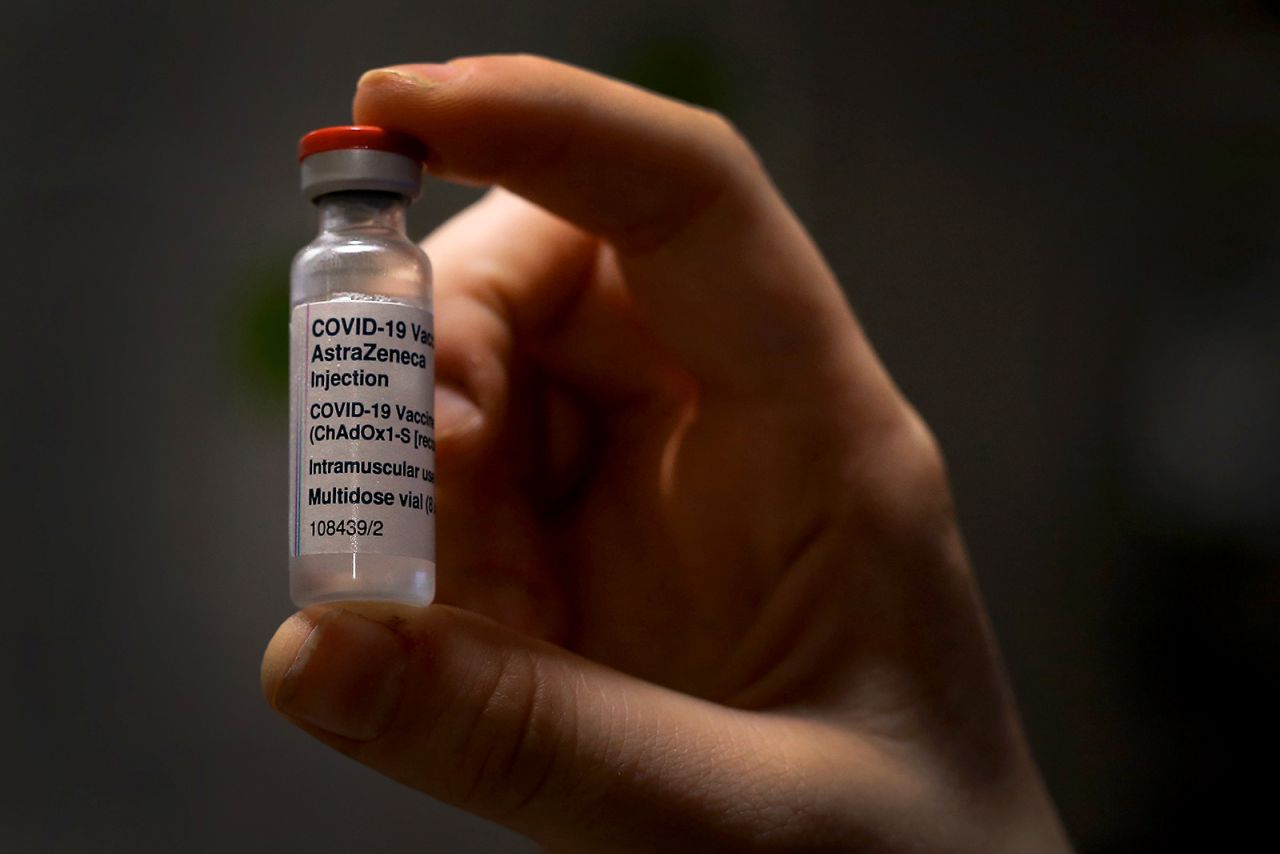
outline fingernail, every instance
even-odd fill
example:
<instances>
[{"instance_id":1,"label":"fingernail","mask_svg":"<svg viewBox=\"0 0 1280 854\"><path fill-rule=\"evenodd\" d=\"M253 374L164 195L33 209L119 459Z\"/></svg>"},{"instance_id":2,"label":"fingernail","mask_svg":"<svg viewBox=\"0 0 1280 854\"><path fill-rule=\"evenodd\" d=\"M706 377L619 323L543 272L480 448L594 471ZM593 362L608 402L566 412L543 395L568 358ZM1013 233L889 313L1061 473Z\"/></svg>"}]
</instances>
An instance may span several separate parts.
<instances>
[{"instance_id":1,"label":"fingernail","mask_svg":"<svg viewBox=\"0 0 1280 854\"><path fill-rule=\"evenodd\" d=\"M333 734L357 741L369 741L381 735L394 719L404 688L407 666L407 654L399 638L383 625L348 611L336 609L324 612L300 647L281 681L274 703L280 711Z\"/></svg>"},{"instance_id":2,"label":"fingernail","mask_svg":"<svg viewBox=\"0 0 1280 854\"><path fill-rule=\"evenodd\" d=\"M397 83L403 85L420 86L424 84L434 84L446 81L457 75L459 71L458 66L448 63L439 64L429 63L375 69L365 72L356 85L360 87L370 84L383 83Z\"/></svg>"},{"instance_id":3,"label":"fingernail","mask_svg":"<svg viewBox=\"0 0 1280 854\"><path fill-rule=\"evenodd\" d=\"M437 439L447 439L478 427L482 420L482 412L476 403L463 392L450 385L438 383L435 390L435 414Z\"/></svg>"}]
</instances>

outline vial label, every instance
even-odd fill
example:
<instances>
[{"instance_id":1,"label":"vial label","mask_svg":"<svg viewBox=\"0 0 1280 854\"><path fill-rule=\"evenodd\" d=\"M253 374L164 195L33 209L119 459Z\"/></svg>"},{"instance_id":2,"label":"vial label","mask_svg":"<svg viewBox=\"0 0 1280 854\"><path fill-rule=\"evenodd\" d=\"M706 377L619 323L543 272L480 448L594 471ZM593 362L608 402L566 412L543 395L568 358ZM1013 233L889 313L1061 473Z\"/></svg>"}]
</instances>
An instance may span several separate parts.
<instances>
[{"instance_id":1,"label":"vial label","mask_svg":"<svg viewBox=\"0 0 1280 854\"><path fill-rule=\"evenodd\" d=\"M415 306L373 298L351 297L295 306L291 322L292 499L289 537L292 554L372 553L434 560L434 342L431 313Z\"/></svg>"}]
</instances>

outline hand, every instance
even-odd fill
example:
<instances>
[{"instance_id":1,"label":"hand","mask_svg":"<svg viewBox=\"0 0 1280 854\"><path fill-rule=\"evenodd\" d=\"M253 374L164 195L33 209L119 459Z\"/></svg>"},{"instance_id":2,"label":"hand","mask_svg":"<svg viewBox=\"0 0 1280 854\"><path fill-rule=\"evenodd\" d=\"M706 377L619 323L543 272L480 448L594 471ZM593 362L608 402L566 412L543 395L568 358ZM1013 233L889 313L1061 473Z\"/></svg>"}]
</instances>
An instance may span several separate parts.
<instances>
[{"instance_id":1,"label":"hand","mask_svg":"<svg viewBox=\"0 0 1280 854\"><path fill-rule=\"evenodd\" d=\"M1067 845L1027 749L958 534L939 453L927 429L894 387L860 330L833 275L743 139L721 117L546 59L495 56L369 72L357 87L355 120L410 132L428 145L435 177L501 186L426 239L437 273L439 602L424 610L353 604L295 614L274 636L263 663L263 686L274 707L325 743L416 789L507 825L553 847L590 851L676 849L1061 851Z\"/></svg>"}]
</instances>

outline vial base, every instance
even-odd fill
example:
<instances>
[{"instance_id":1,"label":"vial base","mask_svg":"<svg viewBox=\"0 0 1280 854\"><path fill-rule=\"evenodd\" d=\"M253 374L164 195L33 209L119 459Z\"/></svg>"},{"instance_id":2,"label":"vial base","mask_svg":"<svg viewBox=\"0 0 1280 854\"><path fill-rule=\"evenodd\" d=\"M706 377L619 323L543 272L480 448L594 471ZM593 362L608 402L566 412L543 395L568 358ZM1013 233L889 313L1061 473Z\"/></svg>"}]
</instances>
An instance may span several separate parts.
<instances>
[{"instance_id":1,"label":"vial base","mask_svg":"<svg viewBox=\"0 0 1280 854\"><path fill-rule=\"evenodd\" d=\"M421 559L368 553L335 553L294 556L290 558L290 591L292 600L299 609L320 603L342 601L374 601L395 602L424 607L433 600L435 591L435 564Z\"/></svg>"}]
</instances>

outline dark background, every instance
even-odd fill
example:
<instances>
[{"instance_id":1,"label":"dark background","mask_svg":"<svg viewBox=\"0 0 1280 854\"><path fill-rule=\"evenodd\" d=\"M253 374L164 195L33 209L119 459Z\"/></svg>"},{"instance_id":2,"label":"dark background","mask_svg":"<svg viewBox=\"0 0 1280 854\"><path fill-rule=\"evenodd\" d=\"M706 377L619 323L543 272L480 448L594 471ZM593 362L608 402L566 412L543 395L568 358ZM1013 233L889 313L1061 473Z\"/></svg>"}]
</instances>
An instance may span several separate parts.
<instances>
[{"instance_id":1,"label":"dark background","mask_svg":"<svg viewBox=\"0 0 1280 854\"><path fill-rule=\"evenodd\" d=\"M314 229L297 189L294 141L306 129L346 121L355 79L366 67L490 51L534 51L604 71L726 111L755 143L783 191L826 252L890 369L943 441L974 560L1041 765L1071 833L1083 851L1134 851L1263 831L1274 798L1275 708L1261 694L1280 661L1280 501L1280 21L1273 4L1237 2L608 2L5 3L0 48L7 114L0 141L6 298L0 305L6 614L0 624L0 721L4 735L0 851L529 851L511 834L422 798L315 744L268 711L257 687L260 649L289 608L285 571L286 441L283 371L286 261ZM433 183L413 215L422 233L476 194Z\"/></svg>"}]
</instances>

